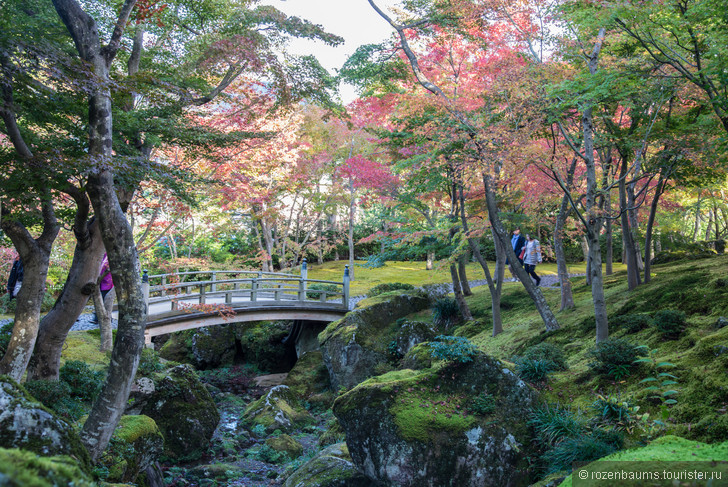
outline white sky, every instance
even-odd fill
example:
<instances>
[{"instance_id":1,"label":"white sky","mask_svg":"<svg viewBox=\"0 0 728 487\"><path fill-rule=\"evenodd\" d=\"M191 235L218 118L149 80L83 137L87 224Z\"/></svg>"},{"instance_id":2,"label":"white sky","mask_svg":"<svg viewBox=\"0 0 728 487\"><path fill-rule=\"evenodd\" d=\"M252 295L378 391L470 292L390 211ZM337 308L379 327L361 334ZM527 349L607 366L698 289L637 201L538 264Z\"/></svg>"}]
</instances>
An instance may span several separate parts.
<instances>
[{"instance_id":1,"label":"white sky","mask_svg":"<svg viewBox=\"0 0 728 487\"><path fill-rule=\"evenodd\" d=\"M292 43L289 51L293 54L314 54L324 67L334 74L360 45L380 42L388 38L393 32L390 26L372 9L367 0L265 0L261 3L272 5L289 15L294 15L323 26L326 31L343 37L346 42L338 47L331 47L319 42L297 40ZM356 96L354 88L347 85L341 85L342 100L347 103L353 100ZM381 0L376 4L382 8L396 3L396 0Z\"/></svg>"}]
</instances>

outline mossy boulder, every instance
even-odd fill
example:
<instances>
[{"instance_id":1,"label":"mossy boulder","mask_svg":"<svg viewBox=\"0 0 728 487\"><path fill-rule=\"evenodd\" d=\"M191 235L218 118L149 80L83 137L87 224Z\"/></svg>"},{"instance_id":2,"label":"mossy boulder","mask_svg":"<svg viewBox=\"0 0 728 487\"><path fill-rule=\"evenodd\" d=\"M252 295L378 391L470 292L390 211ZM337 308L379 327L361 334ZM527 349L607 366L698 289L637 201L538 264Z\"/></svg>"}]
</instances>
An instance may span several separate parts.
<instances>
[{"instance_id":1,"label":"mossy boulder","mask_svg":"<svg viewBox=\"0 0 728 487\"><path fill-rule=\"evenodd\" d=\"M357 308L338 321L331 323L319 336L319 342L325 364L328 370L334 390L342 387L351 388L374 374L376 365L385 362L389 359L388 345L397 337L400 327L397 320L415 312L425 309L429 306L429 299L422 293L415 290L395 293L389 293L361 301L357 304Z\"/></svg>"},{"instance_id":2,"label":"mossy boulder","mask_svg":"<svg viewBox=\"0 0 728 487\"><path fill-rule=\"evenodd\" d=\"M417 370L430 368L433 362L431 349L428 343L422 343L411 348L400 361L400 367L403 369L410 369Z\"/></svg>"},{"instance_id":3,"label":"mossy boulder","mask_svg":"<svg viewBox=\"0 0 728 487\"><path fill-rule=\"evenodd\" d=\"M198 369L209 369L232 364L235 358L236 350L236 340L234 327L230 325L223 325L219 326L211 326L197 329L192 335L190 342L191 352L193 359L193 365Z\"/></svg>"},{"instance_id":4,"label":"mossy boulder","mask_svg":"<svg viewBox=\"0 0 728 487\"><path fill-rule=\"evenodd\" d=\"M0 376L0 447L11 449L23 449L39 455L48 456L66 455L75 459L85 469L90 465L90 458L87 451L82 445L77 432L73 426L56 416L49 410L36 401L20 386L13 380L6 376Z\"/></svg>"},{"instance_id":5,"label":"mossy boulder","mask_svg":"<svg viewBox=\"0 0 728 487\"><path fill-rule=\"evenodd\" d=\"M390 353L394 352L398 356L403 357L413 348L417 345L422 343L431 341L439 334L433 324L416 321L403 321L395 335L394 339L389 346Z\"/></svg>"},{"instance_id":6,"label":"mossy boulder","mask_svg":"<svg viewBox=\"0 0 728 487\"><path fill-rule=\"evenodd\" d=\"M168 370L155 381L155 391L142 410L142 414L149 416L156 422L165 439L165 455L178 461L198 459L207 447L220 420L220 415L210 394L189 365L179 365Z\"/></svg>"},{"instance_id":7,"label":"mossy boulder","mask_svg":"<svg viewBox=\"0 0 728 487\"><path fill-rule=\"evenodd\" d=\"M331 385L326 367L323 361L323 357L321 351L310 351L301 356L297 361L293 368L288 374L283 382L284 385L288 386L295 395L302 398L309 398L314 395L322 393L331 389Z\"/></svg>"},{"instance_id":8,"label":"mossy boulder","mask_svg":"<svg viewBox=\"0 0 728 487\"><path fill-rule=\"evenodd\" d=\"M55 487L60 486L93 487L97 485L79 465L77 460L68 456L53 456L47 457L39 456L34 452L18 449L10 449L0 448L0 484L4 487Z\"/></svg>"},{"instance_id":9,"label":"mossy boulder","mask_svg":"<svg viewBox=\"0 0 728 487\"><path fill-rule=\"evenodd\" d=\"M289 432L312 423L314 418L304 409L299 406L297 398L288 386L280 385L271 388L267 393L247 407L244 413L244 419L248 424L264 426L269 433L278 429L285 432Z\"/></svg>"},{"instance_id":10,"label":"mossy boulder","mask_svg":"<svg viewBox=\"0 0 728 487\"><path fill-rule=\"evenodd\" d=\"M191 352L191 341L194 331L195 330L186 330L169 334L167 339L159 350L159 356L164 359L167 360L180 363L193 363L193 360Z\"/></svg>"},{"instance_id":11,"label":"mossy boulder","mask_svg":"<svg viewBox=\"0 0 728 487\"><path fill-rule=\"evenodd\" d=\"M655 469L650 469L650 462L670 462L670 471L688 470L710 471L712 466L723 472L723 478L725 478L725 465L716 464L713 462L725 462L728 457L728 442L708 444L670 435L658 438L645 447L620 451L600 459L585 466L584 469L591 472L614 472L614 464L608 462L641 462L632 465L637 473L652 471L662 472L665 468L665 463L655 464ZM618 485L627 487L645 485L643 479L633 483L628 480L621 480ZM568 476L561 485L561 487L572 487L572 476ZM630 463L622 464L624 469L630 469ZM704 462L698 468L694 462ZM680 462L685 462L681 468Z\"/></svg>"},{"instance_id":12,"label":"mossy boulder","mask_svg":"<svg viewBox=\"0 0 728 487\"><path fill-rule=\"evenodd\" d=\"M100 463L108 468L109 473L108 482L134 482L141 473L158 461L163 452L164 446L164 438L154 420L147 416L141 415L128 415L122 417L114 433L109 447L102 457Z\"/></svg>"},{"instance_id":13,"label":"mossy boulder","mask_svg":"<svg viewBox=\"0 0 728 487\"><path fill-rule=\"evenodd\" d=\"M388 485L449 486L516 486L529 484L529 457L536 453L532 450L532 433L526 421L537 401L537 394L499 361L478 352L471 363L441 363L429 369L396 371L366 381L337 399L333 409L345 432L347 444L356 467L370 478ZM485 392L493 397L496 406L488 414L477 414L470 410L476 397Z\"/></svg>"},{"instance_id":14,"label":"mossy boulder","mask_svg":"<svg viewBox=\"0 0 728 487\"><path fill-rule=\"evenodd\" d=\"M314 457L303 465L286 479L283 487L369 487L373 485L372 480L362 474L357 470L352 461L345 443L340 443L328 447L320 452Z\"/></svg>"},{"instance_id":15,"label":"mossy boulder","mask_svg":"<svg viewBox=\"0 0 728 487\"><path fill-rule=\"evenodd\" d=\"M303 446L299 442L289 435L283 434L276 437L266 439L265 444L277 452L284 453L292 460L297 458L303 454Z\"/></svg>"}]
</instances>

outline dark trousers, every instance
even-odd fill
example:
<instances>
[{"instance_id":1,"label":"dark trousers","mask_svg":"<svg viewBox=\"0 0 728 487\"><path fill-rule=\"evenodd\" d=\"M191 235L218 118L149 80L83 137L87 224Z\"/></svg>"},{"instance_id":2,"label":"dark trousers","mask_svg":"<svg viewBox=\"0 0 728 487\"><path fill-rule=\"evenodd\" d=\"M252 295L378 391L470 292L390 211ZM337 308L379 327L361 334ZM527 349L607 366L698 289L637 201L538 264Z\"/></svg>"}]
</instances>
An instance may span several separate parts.
<instances>
[{"instance_id":1,"label":"dark trousers","mask_svg":"<svg viewBox=\"0 0 728 487\"><path fill-rule=\"evenodd\" d=\"M541 279L535 272L536 265L534 264L525 264L525 269L528 274L536 280L537 287L540 283Z\"/></svg>"}]
</instances>

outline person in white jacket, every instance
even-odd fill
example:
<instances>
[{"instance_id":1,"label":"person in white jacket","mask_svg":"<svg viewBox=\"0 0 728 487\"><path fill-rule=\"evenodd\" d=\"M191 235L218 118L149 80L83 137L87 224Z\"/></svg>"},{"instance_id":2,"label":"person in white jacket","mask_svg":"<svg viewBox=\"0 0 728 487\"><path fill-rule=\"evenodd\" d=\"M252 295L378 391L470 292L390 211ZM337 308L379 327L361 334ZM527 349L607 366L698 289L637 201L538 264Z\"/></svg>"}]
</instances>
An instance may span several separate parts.
<instances>
[{"instance_id":1,"label":"person in white jacket","mask_svg":"<svg viewBox=\"0 0 728 487\"><path fill-rule=\"evenodd\" d=\"M541 250L539 241L535 239L530 235L526 235L527 242L526 242L524 258L524 266L526 271L532 278L536 280L536 286L540 286L541 279L535 272L536 265L542 262Z\"/></svg>"}]
</instances>

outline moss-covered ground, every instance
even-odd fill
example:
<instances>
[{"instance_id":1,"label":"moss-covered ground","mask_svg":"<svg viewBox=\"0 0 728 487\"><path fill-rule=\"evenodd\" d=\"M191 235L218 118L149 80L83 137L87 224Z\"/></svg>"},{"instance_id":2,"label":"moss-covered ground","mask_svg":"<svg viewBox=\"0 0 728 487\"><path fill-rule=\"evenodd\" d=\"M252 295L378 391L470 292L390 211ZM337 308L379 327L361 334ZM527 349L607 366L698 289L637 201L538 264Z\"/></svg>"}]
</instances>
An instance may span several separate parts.
<instances>
[{"instance_id":1,"label":"moss-covered ground","mask_svg":"<svg viewBox=\"0 0 728 487\"><path fill-rule=\"evenodd\" d=\"M667 431L696 440L712 442L728 440L728 327L718 329L715 325L719 317L728 315L728 279L724 278L728 256L717 256L701 260L660 265L654 268L651 282L628 292L625 271L619 271L605 278L605 293L610 323L610 337L621 338L654 351L653 356L657 363L667 362L671 364L659 369L675 376L677 394L673 396L677 403L668 408ZM492 356L508 361L521 354L529 347L542 342L554 344L562 348L568 360L569 370L552 373L542 392L547 401L568 404L575 408L589 409L599 394L613 394L657 418L663 416L661 402L652 398L643 379L654 375L646 364L635 367L629 375L618 380L595 373L589 366L593 359L589 352L595 345L595 326L590 287L586 285L584 277L573 278L575 309L559 312L560 292L558 288L541 289L559 321L561 329L547 333L532 303L520 284L505 283L502 302L503 333L492 338L490 294L487 287L476 287L467 301L481 331L466 333L479 349ZM652 323L643 329L634 331L623 325L625 316L642 312L653 318L656 311L672 309L686 313L687 325L683 333L674 338L664 337ZM410 317L419 320L431 319L427 310ZM457 328L453 334L462 334Z\"/></svg>"}]
</instances>

